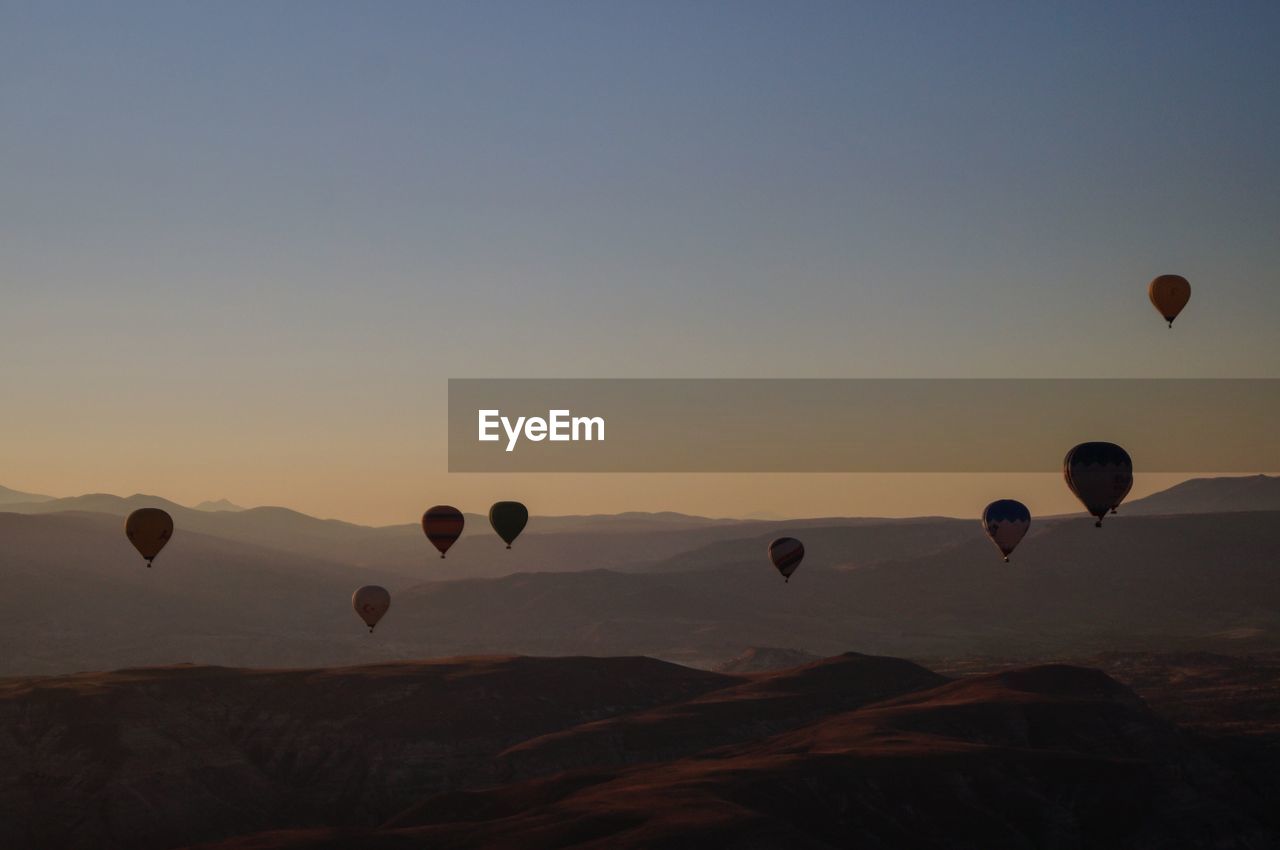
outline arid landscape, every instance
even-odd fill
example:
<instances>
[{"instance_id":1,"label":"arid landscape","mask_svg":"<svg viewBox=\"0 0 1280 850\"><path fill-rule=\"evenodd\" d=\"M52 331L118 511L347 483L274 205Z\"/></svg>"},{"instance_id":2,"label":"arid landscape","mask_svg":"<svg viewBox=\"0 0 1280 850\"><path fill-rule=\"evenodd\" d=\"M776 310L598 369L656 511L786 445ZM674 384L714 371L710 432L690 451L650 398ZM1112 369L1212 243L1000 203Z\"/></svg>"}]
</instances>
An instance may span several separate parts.
<instances>
[{"instance_id":1,"label":"arid landscape","mask_svg":"<svg viewBox=\"0 0 1280 850\"><path fill-rule=\"evenodd\" d=\"M343 668L279 671L173 666L5 682L0 688L3 727L0 843L28 848L164 848L521 847L844 847L852 841L878 847L1272 847L1280 838L1274 807L1280 740L1276 725L1280 656L1126 655L1091 660L1101 668L1051 663L946 677L909 661L850 653L779 671L736 675L699 671L645 658L472 657Z\"/></svg>"}]
</instances>

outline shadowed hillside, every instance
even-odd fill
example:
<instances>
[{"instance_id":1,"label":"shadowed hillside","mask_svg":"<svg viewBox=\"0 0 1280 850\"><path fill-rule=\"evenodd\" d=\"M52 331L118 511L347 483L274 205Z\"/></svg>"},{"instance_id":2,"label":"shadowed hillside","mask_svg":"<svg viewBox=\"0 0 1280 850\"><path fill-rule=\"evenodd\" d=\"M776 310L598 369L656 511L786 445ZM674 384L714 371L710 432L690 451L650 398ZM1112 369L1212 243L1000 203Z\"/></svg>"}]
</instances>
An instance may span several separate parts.
<instances>
[{"instance_id":1,"label":"shadowed hillside","mask_svg":"<svg viewBox=\"0 0 1280 850\"><path fill-rule=\"evenodd\" d=\"M600 761L564 771L559 765L530 766L531 778L431 794L375 828L307 829L295 825L211 844L223 850L360 847L365 848L754 847L1009 848L1066 847L1256 848L1273 846L1280 837L1273 812L1228 759L1152 713L1132 691L1098 671L1061 664L997 672L949 682L903 661L850 656L705 692L690 699L551 735L560 739L621 723L635 730L616 739L616 749L599 748ZM745 736L726 746L716 724L698 723L700 706L743 704L743 717L755 709L769 719L788 716L775 701L784 693L808 703L811 713L782 730ZM832 688L856 691L842 681L851 672L867 686L907 692L876 702L843 702ZM516 746L510 752L543 746L544 737Z\"/></svg>"},{"instance_id":2,"label":"shadowed hillside","mask_svg":"<svg viewBox=\"0 0 1280 850\"><path fill-rule=\"evenodd\" d=\"M798 650L769 647L750 647L742 653L719 664L715 668L718 672L733 673L754 673L767 672L799 666L819 660L814 654Z\"/></svg>"},{"instance_id":3,"label":"shadowed hillside","mask_svg":"<svg viewBox=\"0 0 1280 850\"><path fill-rule=\"evenodd\" d=\"M500 758L508 779L542 775L572 769L675 759L714 747L750 741L810 722L826 715L942 684L946 679L907 661L849 653L722 689L681 704L618 717L531 739L504 752Z\"/></svg>"},{"instance_id":4,"label":"shadowed hillside","mask_svg":"<svg viewBox=\"0 0 1280 850\"><path fill-rule=\"evenodd\" d=\"M739 680L642 658L594 659L544 659L493 657L325 670L261 671L198 667L152 668L0 683L0 846L17 848L159 848L276 826L327 824L373 825L389 817L424 795L493 781L495 755L518 742L589 721L692 697Z\"/></svg>"},{"instance_id":5,"label":"shadowed hillside","mask_svg":"<svg viewBox=\"0 0 1280 850\"><path fill-rule=\"evenodd\" d=\"M339 659L372 661L385 657L358 634L344 629L352 620L349 598L354 587L369 581L393 583L395 575L241 543L188 531L178 534L149 570L126 540L116 518L99 514L59 514L28 516L0 513L0 574L9 590L0 601L0 638L6 650L0 658L0 674L62 672L126 665L193 661L270 665L303 664L318 654Z\"/></svg>"},{"instance_id":6,"label":"shadowed hillside","mask_svg":"<svg viewBox=\"0 0 1280 850\"><path fill-rule=\"evenodd\" d=\"M500 579L425 584L405 591L399 599L409 633L424 635L436 625L443 634L465 636L485 652L516 641L522 651L553 654L569 650L602 654L637 652L701 664L717 663L752 645L784 646L826 655L853 644L883 654L936 656L959 653L1033 657L1062 652L1089 653L1118 648L1271 647L1280 639L1280 585L1274 553L1280 550L1280 514L1240 513L1215 516L1116 517L1100 530L1087 520L1050 522L1026 539L1010 564L1002 563L987 540L973 540L911 559L848 570L803 567L785 586L765 563L655 574L584 573L520 575ZM484 611L503 611L500 621L484 617Z\"/></svg>"}]
</instances>

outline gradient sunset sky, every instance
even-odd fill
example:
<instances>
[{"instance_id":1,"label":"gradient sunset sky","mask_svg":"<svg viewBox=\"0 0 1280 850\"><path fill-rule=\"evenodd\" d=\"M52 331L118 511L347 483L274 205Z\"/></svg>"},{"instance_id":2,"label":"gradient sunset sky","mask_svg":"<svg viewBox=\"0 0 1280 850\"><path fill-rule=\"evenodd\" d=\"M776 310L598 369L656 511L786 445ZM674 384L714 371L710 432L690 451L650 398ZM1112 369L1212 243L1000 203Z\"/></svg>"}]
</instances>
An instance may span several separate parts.
<instances>
[{"instance_id":1,"label":"gradient sunset sky","mask_svg":"<svg viewBox=\"0 0 1280 850\"><path fill-rule=\"evenodd\" d=\"M716 515L975 514L991 497L1020 497L1038 514L1075 507L1057 476L446 475L447 377L1280 377L1280 3L1122 3L378 2L0 3L0 485L57 495L148 492L188 503L220 497L367 522L409 522L435 502L481 511L496 499L524 499L536 514L665 509ZM1146 282L1165 271L1188 276L1195 295L1171 332L1147 302ZM1139 475L1136 496L1177 479Z\"/></svg>"}]
</instances>

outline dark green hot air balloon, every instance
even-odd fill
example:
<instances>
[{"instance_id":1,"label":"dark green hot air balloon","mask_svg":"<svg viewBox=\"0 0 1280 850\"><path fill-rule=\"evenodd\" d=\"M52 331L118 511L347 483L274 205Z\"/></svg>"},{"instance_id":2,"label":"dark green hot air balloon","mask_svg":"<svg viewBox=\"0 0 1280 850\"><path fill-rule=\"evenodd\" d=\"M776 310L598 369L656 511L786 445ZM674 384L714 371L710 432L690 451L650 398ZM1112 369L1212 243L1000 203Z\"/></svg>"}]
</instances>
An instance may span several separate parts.
<instances>
[{"instance_id":1,"label":"dark green hot air balloon","mask_svg":"<svg viewBox=\"0 0 1280 850\"><path fill-rule=\"evenodd\" d=\"M528 510L522 503L513 501L500 501L491 506L489 513L489 520L494 530L506 542L508 550L525 527L528 521Z\"/></svg>"}]
</instances>

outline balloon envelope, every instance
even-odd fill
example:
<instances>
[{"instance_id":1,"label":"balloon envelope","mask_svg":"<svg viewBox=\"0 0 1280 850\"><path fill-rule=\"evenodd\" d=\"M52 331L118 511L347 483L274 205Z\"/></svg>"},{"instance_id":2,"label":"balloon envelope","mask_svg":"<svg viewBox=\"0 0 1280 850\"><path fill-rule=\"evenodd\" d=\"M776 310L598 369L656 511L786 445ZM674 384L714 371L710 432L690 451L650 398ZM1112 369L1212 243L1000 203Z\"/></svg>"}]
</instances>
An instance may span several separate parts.
<instances>
[{"instance_id":1,"label":"balloon envelope","mask_svg":"<svg viewBox=\"0 0 1280 850\"><path fill-rule=\"evenodd\" d=\"M1148 293L1152 304L1171 326L1174 320L1189 301L1191 290L1189 282L1183 276L1166 274L1157 277L1149 283Z\"/></svg>"},{"instance_id":2,"label":"balloon envelope","mask_svg":"<svg viewBox=\"0 0 1280 850\"><path fill-rule=\"evenodd\" d=\"M390 593L382 586L368 585L357 589L352 595L352 604L355 611L366 624L371 632L390 607Z\"/></svg>"},{"instance_id":3,"label":"balloon envelope","mask_svg":"<svg viewBox=\"0 0 1280 850\"><path fill-rule=\"evenodd\" d=\"M494 530L506 543L508 548L526 526L529 517L527 508L519 502L509 501L503 501L493 504L489 512L489 520Z\"/></svg>"},{"instance_id":4,"label":"balloon envelope","mask_svg":"<svg viewBox=\"0 0 1280 850\"><path fill-rule=\"evenodd\" d=\"M1019 500L1003 499L991 503L983 510L982 521L985 532L1002 554L1005 561L1029 529L1031 518L1029 510Z\"/></svg>"},{"instance_id":5,"label":"balloon envelope","mask_svg":"<svg viewBox=\"0 0 1280 850\"><path fill-rule=\"evenodd\" d=\"M799 566L804 556L804 546L799 540L788 537L782 537L771 542L768 549L770 559L775 567L784 577L786 582Z\"/></svg>"},{"instance_id":6,"label":"balloon envelope","mask_svg":"<svg viewBox=\"0 0 1280 850\"><path fill-rule=\"evenodd\" d=\"M422 518L422 527L428 539L440 553L441 559L462 533L465 522L464 516L457 508L446 505L438 505L427 509Z\"/></svg>"},{"instance_id":7,"label":"balloon envelope","mask_svg":"<svg viewBox=\"0 0 1280 850\"><path fill-rule=\"evenodd\" d=\"M138 552L147 560L148 566L172 537L174 526L172 519L166 511L158 508L142 508L132 512L125 521L125 534Z\"/></svg>"},{"instance_id":8,"label":"balloon envelope","mask_svg":"<svg viewBox=\"0 0 1280 850\"><path fill-rule=\"evenodd\" d=\"M1131 489L1133 482L1132 461L1127 452L1119 446L1108 442L1090 442L1080 444L1069 451L1064 459L1063 468L1064 478L1068 486L1090 514L1097 518L1097 525L1101 526L1102 518L1120 504Z\"/></svg>"}]
</instances>

